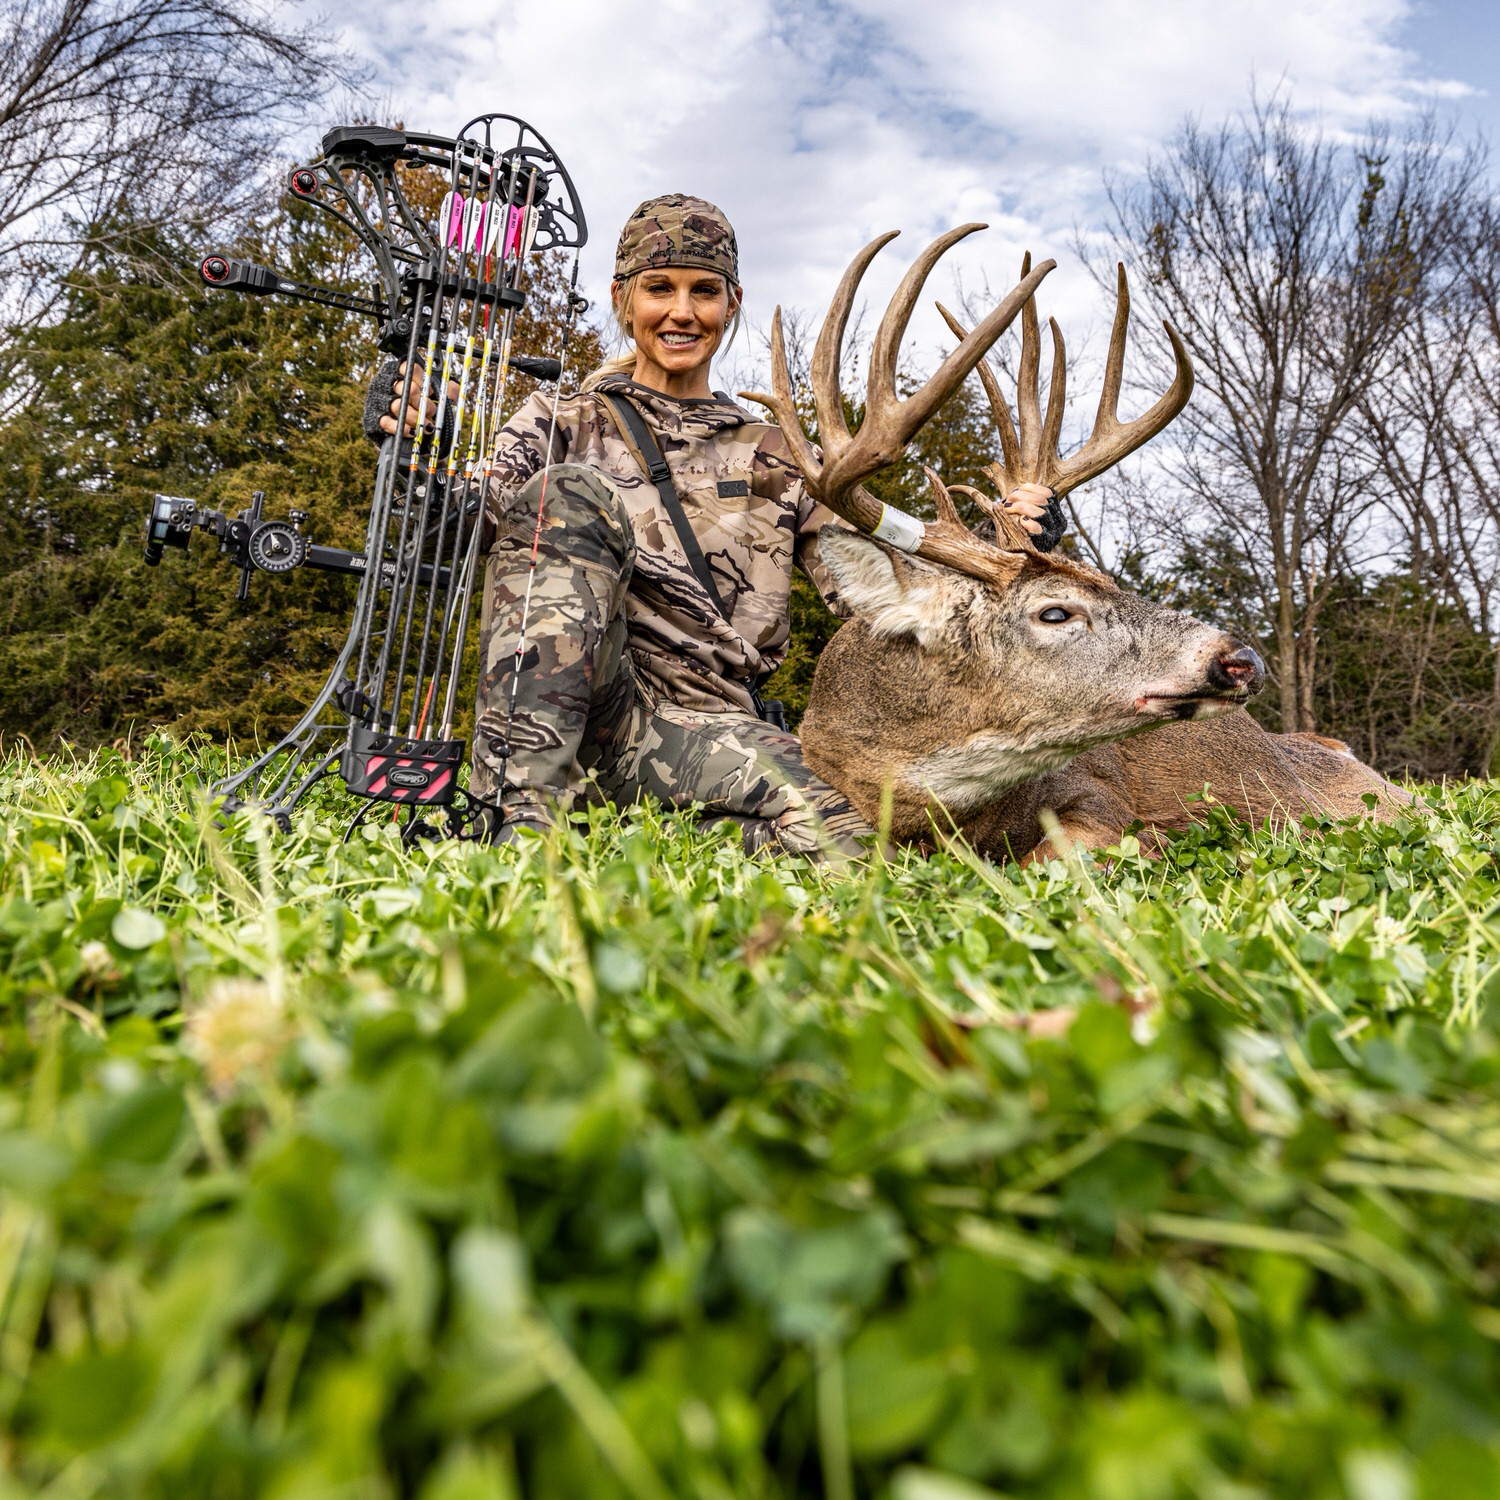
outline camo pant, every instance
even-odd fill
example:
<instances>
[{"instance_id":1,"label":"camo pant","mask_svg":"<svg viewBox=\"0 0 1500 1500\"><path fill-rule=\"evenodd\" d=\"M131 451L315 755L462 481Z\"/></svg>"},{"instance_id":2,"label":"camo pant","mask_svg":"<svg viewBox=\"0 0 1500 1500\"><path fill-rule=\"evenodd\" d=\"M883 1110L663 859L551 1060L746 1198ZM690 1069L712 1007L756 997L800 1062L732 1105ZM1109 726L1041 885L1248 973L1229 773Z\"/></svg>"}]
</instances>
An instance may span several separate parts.
<instances>
[{"instance_id":1,"label":"camo pant","mask_svg":"<svg viewBox=\"0 0 1500 1500\"><path fill-rule=\"evenodd\" d=\"M528 643L513 717L508 710L541 474L521 489L507 508L487 564L481 631L481 669L471 788L482 799L501 802L509 813L553 805L568 806L584 784L618 804L648 794L676 808L698 803L707 815L739 823L747 849L770 847L815 857L861 855L872 832L843 795L807 770L796 737L745 713L693 711L667 701L651 701L637 680L627 647L625 599L635 560L634 535L624 506L609 478L588 467L561 464L551 470L527 622ZM509 741L509 759L496 749Z\"/></svg>"}]
</instances>

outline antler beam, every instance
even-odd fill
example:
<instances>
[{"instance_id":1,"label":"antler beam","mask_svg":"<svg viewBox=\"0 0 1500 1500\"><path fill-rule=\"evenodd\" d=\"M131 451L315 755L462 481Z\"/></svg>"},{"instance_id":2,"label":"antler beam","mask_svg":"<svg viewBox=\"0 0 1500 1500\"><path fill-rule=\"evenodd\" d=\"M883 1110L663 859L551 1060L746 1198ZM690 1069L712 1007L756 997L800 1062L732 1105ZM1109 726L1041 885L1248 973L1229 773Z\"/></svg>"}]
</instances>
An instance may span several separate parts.
<instances>
[{"instance_id":1,"label":"antler beam","mask_svg":"<svg viewBox=\"0 0 1500 1500\"><path fill-rule=\"evenodd\" d=\"M871 354L864 423L852 434L845 417L839 378L844 333L857 290L868 265L895 234L883 234L861 250L842 277L815 345L811 371L812 391L822 454L804 432L793 397L778 306L772 322L772 393L741 392L770 410L780 427L811 495L863 532L884 535L921 557L987 580L1014 573L1017 558L979 539L961 523L951 505L940 509L938 521L925 523L892 511L861 488L861 482L896 460L920 428L958 388L1023 308L1029 307L1036 288L1056 264L1049 260L1024 271L1020 282L951 353L929 380L904 400L897 395L896 376L900 345L916 302L933 267L949 248L985 225L969 224L950 231L932 242L909 268L879 324Z\"/></svg>"}]
</instances>

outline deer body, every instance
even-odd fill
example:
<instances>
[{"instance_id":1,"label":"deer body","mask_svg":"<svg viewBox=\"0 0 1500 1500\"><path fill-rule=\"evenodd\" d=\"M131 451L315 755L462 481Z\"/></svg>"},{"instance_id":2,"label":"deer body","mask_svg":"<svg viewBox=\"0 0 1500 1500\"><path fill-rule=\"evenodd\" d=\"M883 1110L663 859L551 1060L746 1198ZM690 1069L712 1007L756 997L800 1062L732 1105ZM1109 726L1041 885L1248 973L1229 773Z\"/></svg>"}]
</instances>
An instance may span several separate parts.
<instances>
[{"instance_id":1,"label":"deer body","mask_svg":"<svg viewBox=\"0 0 1500 1500\"><path fill-rule=\"evenodd\" d=\"M1038 806L1051 809L1069 840L1089 849L1116 843L1126 828L1138 822L1154 832L1183 829L1202 819L1211 797L1254 824L1282 825L1312 814L1336 819L1367 815L1384 822L1413 798L1360 761L1338 741L1311 734L1268 732L1240 708L1209 720L1165 725L1145 734L1087 751L1064 769L1026 789ZM998 849L996 820L1006 814L1000 804L984 811L964 832L977 846ZM1057 853L1048 839L1028 845L1029 828L1003 847L1027 851L1029 860Z\"/></svg>"},{"instance_id":2,"label":"deer body","mask_svg":"<svg viewBox=\"0 0 1500 1500\"><path fill-rule=\"evenodd\" d=\"M855 617L834 636L819 661L801 733L807 763L875 823L889 788L892 837L919 843L956 826L976 849L995 858L1043 858L1056 852L1041 823L1050 810L1068 840L1093 849L1114 844L1133 822L1158 830L1183 828L1202 814L1204 789L1253 822L1294 820L1310 812L1345 818L1367 812L1364 795L1376 795L1376 816L1388 816L1411 797L1319 735L1270 735L1239 707L1260 687L1261 667L1253 652L1218 629L1119 589L1108 577L1063 559L1032 553L1011 582L990 584L908 558L866 538L829 528L819 542L822 555Z\"/></svg>"}]
</instances>

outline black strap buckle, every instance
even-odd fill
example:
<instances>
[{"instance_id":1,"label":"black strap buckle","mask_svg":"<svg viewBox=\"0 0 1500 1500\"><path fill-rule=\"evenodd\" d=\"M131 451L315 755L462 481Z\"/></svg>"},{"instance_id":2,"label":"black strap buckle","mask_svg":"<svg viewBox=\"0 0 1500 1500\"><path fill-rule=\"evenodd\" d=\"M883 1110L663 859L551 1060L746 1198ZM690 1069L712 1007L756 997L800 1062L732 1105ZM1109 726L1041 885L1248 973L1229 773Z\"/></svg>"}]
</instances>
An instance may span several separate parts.
<instances>
[{"instance_id":1,"label":"black strap buckle","mask_svg":"<svg viewBox=\"0 0 1500 1500\"><path fill-rule=\"evenodd\" d=\"M758 718L784 733L790 733L784 702L778 699L768 699L761 697L758 685L751 685L749 689Z\"/></svg>"}]
</instances>

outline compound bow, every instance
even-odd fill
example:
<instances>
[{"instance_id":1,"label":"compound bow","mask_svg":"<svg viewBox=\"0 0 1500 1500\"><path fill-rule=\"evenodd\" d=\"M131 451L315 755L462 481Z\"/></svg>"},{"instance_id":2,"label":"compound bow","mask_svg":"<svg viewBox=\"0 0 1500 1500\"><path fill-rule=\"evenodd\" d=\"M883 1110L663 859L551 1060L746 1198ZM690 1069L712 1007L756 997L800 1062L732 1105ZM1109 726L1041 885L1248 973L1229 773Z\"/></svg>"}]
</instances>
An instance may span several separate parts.
<instances>
[{"instance_id":1,"label":"compound bow","mask_svg":"<svg viewBox=\"0 0 1500 1500\"><path fill-rule=\"evenodd\" d=\"M263 493L234 518L181 497L157 495L147 522L146 561L156 565L166 547L186 548L195 529L208 532L241 571L238 598L245 599L253 571L283 574L306 565L360 576L353 622L327 681L293 729L274 747L215 787L226 811L257 804L285 831L298 801L336 766L348 791L365 800L349 831L382 802L409 809L403 838L438 831L465 838L482 833L488 810L457 786L467 744L453 733L484 520L484 504L510 371L560 383L574 318L586 305L577 293L578 255L588 231L569 173L546 141L522 120L499 113L476 117L452 139L368 125L339 126L324 135L320 157L290 174L290 193L336 219L374 255L379 277L373 297L292 280L268 268L210 254L199 271L208 286L310 301L373 316L384 356L366 400L365 429L381 443L363 553L316 545L303 532L307 513L293 509L285 520L263 518ZM516 318L526 301L525 270L532 252L570 248L575 252L560 359L529 358L511 351ZM402 366L398 410L417 398L413 380L427 379L437 411L428 429L406 439L379 431ZM447 174L448 188L433 224L414 208L402 172L425 168Z\"/></svg>"}]
</instances>

